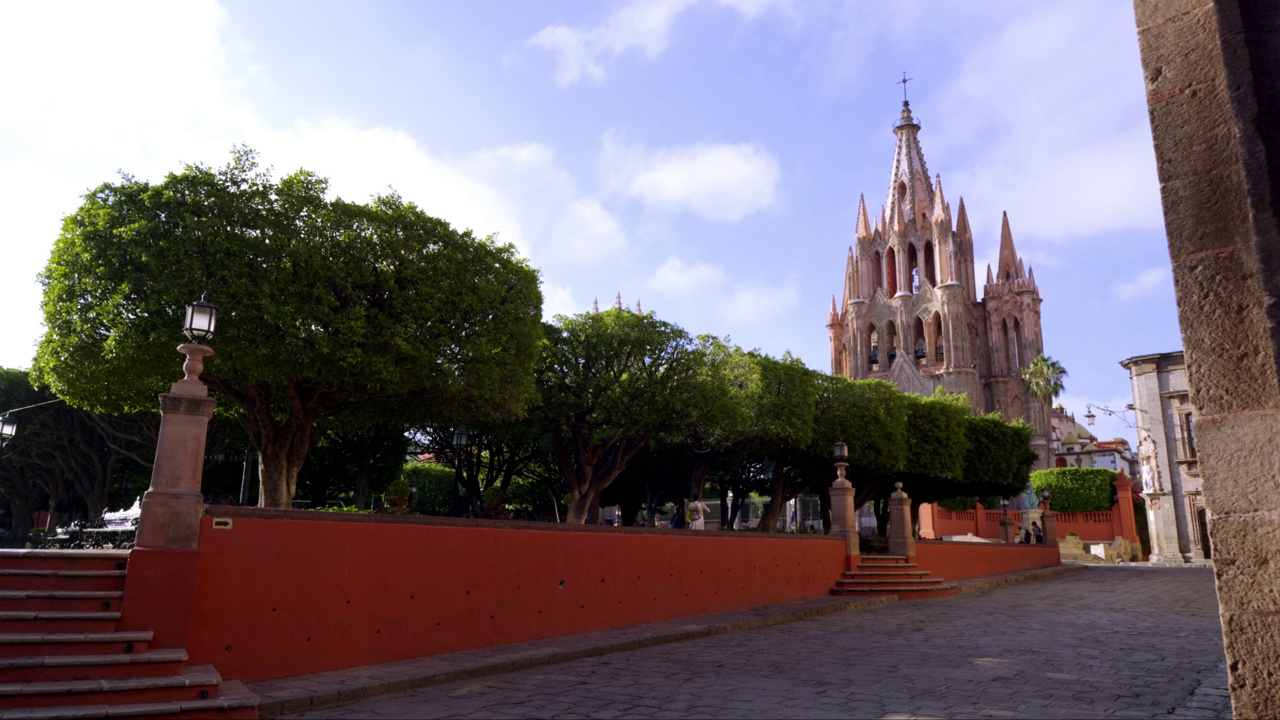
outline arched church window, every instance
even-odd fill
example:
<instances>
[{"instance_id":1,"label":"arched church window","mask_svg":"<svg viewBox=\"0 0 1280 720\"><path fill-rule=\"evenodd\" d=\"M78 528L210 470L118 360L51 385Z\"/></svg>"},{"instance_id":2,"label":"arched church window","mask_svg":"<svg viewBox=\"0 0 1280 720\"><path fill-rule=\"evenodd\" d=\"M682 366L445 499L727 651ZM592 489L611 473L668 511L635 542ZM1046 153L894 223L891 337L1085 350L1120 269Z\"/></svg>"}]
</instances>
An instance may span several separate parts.
<instances>
[{"instance_id":1,"label":"arched church window","mask_svg":"<svg viewBox=\"0 0 1280 720\"><path fill-rule=\"evenodd\" d=\"M868 324L866 330L866 347L869 348L868 355L868 367L870 372L875 372L879 371L879 334L875 329L874 325Z\"/></svg>"},{"instance_id":2,"label":"arched church window","mask_svg":"<svg viewBox=\"0 0 1280 720\"><path fill-rule=\"evenodd\" d=\"M896 324L892 321L886 322L886 336L885 340L887 355L887 366L891 366L896 359L897 337Z\"/></svg>"},{"instance_id":3,"label":"arched church window","mask_svg":"<svg viewBox=\"0 0 1280 720\"><path fill-rule=\"evenodd\" d=\"M1014 363L1014 369L1019 369L1024 366L1025 359L1023 349L1023 337L1020 322L1017 318L1013 318L1013 339L1014 343L1013 348L1015 365Z\"/></svg>"},{"instance_id":4,"label":"arched church window","mask_svg":"<svg viewBox=\"0 0 1280 720\"><path fill-rule=\"evenodd\" d=\"M908 245L908 263L909 275L911 282L911 291L914 295L918 290L919 282L919 261L916 245L913 243Z\"/></svg>"},{"instance_id":5,"label":"arched church window","mask_svg":"<svg viewBox=\"0 0 1280 720\"><path fill-rule=\"evenodd\" d=\"M885 259L885 269L887 284L887 294L891 297L897 294L898 289L897 278L897 261L895 249L890 247L886 250Z\"/></svg>"},{"instance_id":6,"label":"arched church window","mask_svg":"<svg viewBox=\"0 0 1280 720\"><path fill-rule=\"evenodd\" d=\"M933 317L933 331L935 351L935 360L940 363L944 361L944 343L943 328L940 314L935 313Z\"/></svg>"},{"instance_id":7,"label":"arched church window","mask_svg":"<svg viewBox=\"0 0 1280 720\"><path fill-rule=\"evenodd\" d=\"M925 327L922 318L917 317L914 322L913 330L914 342L914 349L913 356L918 364L923 364L927 359L927 341L925 337Z\"/></svg>"},{"instance_id":8,"label":"arched church window","mask_svg":"<svg viewBox=\"0 0 1280 720\"><path fill-rule=\"evenodd\" d=\"M882 257L879 251L873 253L872 276L872 295L877 290L881 290L884 288L883 277Z\"/></svg>"},{"instance_id":9,"label":"arched church window","mask_svg":"<svg viewBox=\"0 0 1280 720\"><path fill-rule=\"evenodd\" d=\"M930 241L926 241L924 251L924 276L931 286L937 286L935 251L934 244Z\"/></svg>"}]
</instances>

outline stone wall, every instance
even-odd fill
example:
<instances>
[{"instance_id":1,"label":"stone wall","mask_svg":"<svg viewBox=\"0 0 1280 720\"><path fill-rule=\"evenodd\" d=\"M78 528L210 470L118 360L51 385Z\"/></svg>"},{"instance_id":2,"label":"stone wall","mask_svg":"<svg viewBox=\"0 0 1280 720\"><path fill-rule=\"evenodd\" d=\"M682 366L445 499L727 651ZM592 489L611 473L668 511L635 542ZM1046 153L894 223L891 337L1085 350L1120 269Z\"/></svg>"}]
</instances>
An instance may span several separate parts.
<instances>
[{"instance_id":1,"label":"stone wall","mask_svg":"<svg viewBox=\"0 0 1280 720\"><path fill-rule=\"evenodd\" d=\"M1280 178L1280 4L1272 0L1135 0L1135 10L1192 401L1200 413L1196 431L1206 504L1212 515L1210 531L1234 713L1238 717L1280 717L1280 562L1280 441L1280 227L1276 215Z\"/></svg>"}]
</instances>

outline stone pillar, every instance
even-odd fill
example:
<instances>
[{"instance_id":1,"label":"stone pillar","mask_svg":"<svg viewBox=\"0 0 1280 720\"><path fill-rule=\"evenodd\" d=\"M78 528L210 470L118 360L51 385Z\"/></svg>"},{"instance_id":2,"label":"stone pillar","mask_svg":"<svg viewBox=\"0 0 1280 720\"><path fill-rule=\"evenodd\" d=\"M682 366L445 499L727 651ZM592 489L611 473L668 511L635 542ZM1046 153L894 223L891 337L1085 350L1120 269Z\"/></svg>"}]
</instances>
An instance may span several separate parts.
<instances>
[{"instance_id":1,"label":"stone pillar","mask_svg":"<svg viewBox=\"0 0 1280 720\"><path fill-rule=\"evenodd\" d=\"M1117 495L1117 503L1113 511L1119 517L1119 533L1118 537L1135 544L1140 542L1136 528L1136 522L1132 491L1132 484L1122 468L1113 482Z\"/></svg>"},{"instance_id":2,"label":"stone pillar","mask_svg":"<svg viewBox=\"0 0 1280 720\"><path fill-rule=\"evenodd\" d=\"M889 554L913 558L916 554L914 537L911 518L911 502L909 497L902 489L902 482L897 482L889 501L890 522L889 535Z\"/></svg>"},{"instance_id":3,"label":"stone pillar","mask_svg":"<svg viewBox=\"0 0 1280 720\"><path fill-rule=\"evenodd\" d=\"M829 490L831 501L832 534L843 537L846 545L846 564L848 570L855 570L860 557L859 537L854 500L854 488L845 476L848 463L836 462L838 476Z\"/></svg>"},{"instance_id":4,"label":"stone pillar","mask_svg":"<svg viewBox=\"0 0 1280 720\"><path fill-rule=\"evenodd\" d=\"M136 541L137 548L194 549L198 543L200 521L204 507L201 485L208 422L216 406L199 376L203 369L203 358L214 353L211 348L190 342L177 349L188 356L184 366L185 378L171 385L171 391L160 396L162 416L150 488L143 496Z\"/></svg>"},{"instance_id":5,"label":"stone pillar","mask_svg":"<svg viewBox=\"0 0 1280 720\"><path fill-rule=\"evenodd\" d=\"M1056 514L1050 508L1050 502L1046 500L1042 504L1041 526L1044 536L1046 545L1053 546L1058 546L1058 541L1056 522Z\"/></svg>"},{"instance_id":6,"label":"stone pillar","mask_svg":"<svg viewBox=\"0 0 1280 720\"><path fill-rule=\"evenodd\" d=\"M1134 0L1135 13L1192 402L1198 411L1195 440L1206 502L1234 716L1280 718L1280 593L1280 499L1275 486L1280 472L1280 443L1275 442L1280 420L1280 88L1280 4L1272 0Z\"/></svg>"},{"instance_id":7,"label":"stone pillar","mask_svg":"<svg viewBox=\"0 0 1280 720\"><path fill-rule=\"evenodd\" d=\"M1001 535L1002 542L1010 545L1013 541L1013 535L1012 522L1009 517L1008 510L1004 509L1002 512L1000 521Z\"/></svg>"}]
</instances>

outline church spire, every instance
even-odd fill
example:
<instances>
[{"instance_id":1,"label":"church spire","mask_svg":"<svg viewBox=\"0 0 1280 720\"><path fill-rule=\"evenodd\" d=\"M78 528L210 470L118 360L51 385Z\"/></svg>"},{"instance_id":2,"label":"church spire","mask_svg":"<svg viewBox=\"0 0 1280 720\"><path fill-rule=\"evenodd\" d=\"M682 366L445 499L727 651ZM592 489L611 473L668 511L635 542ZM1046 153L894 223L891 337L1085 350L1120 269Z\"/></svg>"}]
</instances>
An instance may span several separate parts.
<instances>
[{"instance_id":1,"label":"church spire","mask_svg":"<svg viewBox=\"0 0 1280 720\"><path fill-rule=\"evenodd\" d=\"M872 236L872 229L868 217L865 202L865 196L860 194L856 231L856 240L870 239Z\"/></svg>"},{"instance_id":2,"label":"church spire","mask_svg":"<svg viewBox=\"0 0 1280 720\"><path fill-rule=\"evenodd\" d=\"M959 200L955 232L960 239L972 242L972 235L963 196Z\"/></svg>"},{"instance_id":3,"label":"church spire","mask_svg":"<svg viewBox=\"0 0 1280 720\"><path fill-rule=\"evenodd\" d=\"M898 137L891 174L888 196L888 216L886 226L893 228L927 225L929 213L933 210L933 192L927 168L918 139L919 125L912 116L908 101L904 101L899 122L893 130Z\"/></svg>"},{"instance_id":4,"label":"church spire","mask_svg":"<svg viewBox=\"0 0 1280 720\"><path fill-rule=\"evenodd\" d=\"M1001 236L997 276L1000 281L1004 282L1013 279L1021 279L1023 275L1021 265L1015 249L1006 211L1002 220Z\"/></svg>"},{"instance_id":5,"label":"church spire","mask_svg":"<svg viewBox=\"0 0 1280 720\"><path fill-rule=\"evenodd\" d=\"M947 229L950 230L951 226L950 206L945 202L940 176L938 175L935 183L932 221L935 223L944 222Z\"/></svg>"}]
</instances>

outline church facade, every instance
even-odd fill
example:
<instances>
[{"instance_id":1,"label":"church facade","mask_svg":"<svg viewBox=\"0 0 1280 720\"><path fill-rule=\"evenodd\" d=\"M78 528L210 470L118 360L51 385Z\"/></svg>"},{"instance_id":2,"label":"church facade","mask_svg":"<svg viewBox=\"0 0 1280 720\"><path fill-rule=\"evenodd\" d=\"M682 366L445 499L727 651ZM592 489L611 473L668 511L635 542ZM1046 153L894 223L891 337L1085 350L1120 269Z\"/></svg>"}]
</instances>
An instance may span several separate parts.
<instances>
[{"instance_id":1,"label":"church facade","mask_svg":"<svg viewBox=\"0 0 1280 720\"><path fill-rule=\"evenodd\" d=\"M855 378L878 378L893 382L905 391L929 395L939 386L950 392L967 394L976 413L999 411L1006 419L1024 419L1034 427L1033 448L1040 457L1036 468L1049 467L1048 410L1044 402L1028 394L1020 370L1043 352L1039 295L1032 269L1025 268L1015 249L1007 213L1001 226L998 267L994 272L988 264L979 300L974 262L974 239L962 197L954 215L944 196L940 177L930 178L918 137L920 129L906 100L894 132L897 137L887 201L872 222L863 196L859 201L855 244L849 248L840 300L833 296L829 324L832 373Z\"/></svg>"}]
</instances>

